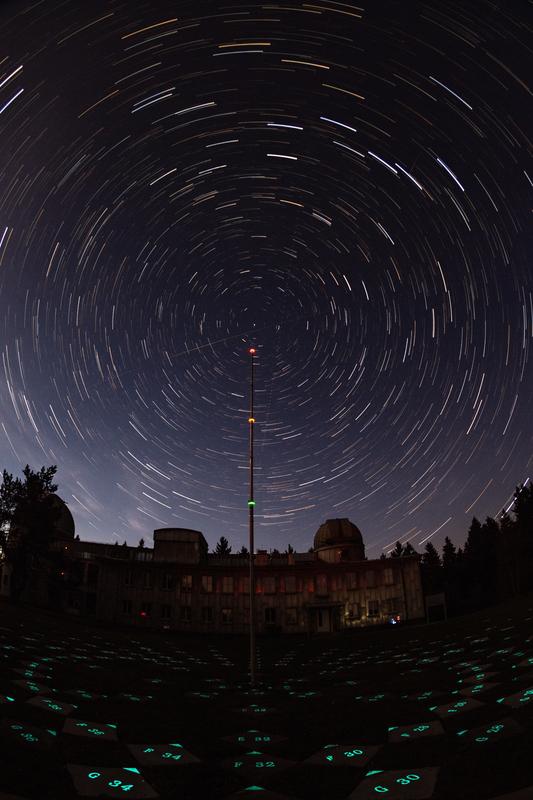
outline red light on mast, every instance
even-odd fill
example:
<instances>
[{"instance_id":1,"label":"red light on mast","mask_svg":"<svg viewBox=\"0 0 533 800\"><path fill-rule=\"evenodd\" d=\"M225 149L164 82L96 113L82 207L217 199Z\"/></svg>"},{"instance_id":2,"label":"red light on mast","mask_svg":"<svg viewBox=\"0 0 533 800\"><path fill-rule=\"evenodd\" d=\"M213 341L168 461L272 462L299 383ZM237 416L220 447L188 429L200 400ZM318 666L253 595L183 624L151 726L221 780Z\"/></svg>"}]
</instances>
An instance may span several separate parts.
<instances>
[{"instance_id":1,"label":"red light on mast","mask_svg":"<svg viewBox=\"0 0 533 800\"><path fill-rule=\"evenodd\" d=\"M252 347L250 348L249 349L249 354L254 355L256 353L256 349Z\"/></svg>"}]
</instances>

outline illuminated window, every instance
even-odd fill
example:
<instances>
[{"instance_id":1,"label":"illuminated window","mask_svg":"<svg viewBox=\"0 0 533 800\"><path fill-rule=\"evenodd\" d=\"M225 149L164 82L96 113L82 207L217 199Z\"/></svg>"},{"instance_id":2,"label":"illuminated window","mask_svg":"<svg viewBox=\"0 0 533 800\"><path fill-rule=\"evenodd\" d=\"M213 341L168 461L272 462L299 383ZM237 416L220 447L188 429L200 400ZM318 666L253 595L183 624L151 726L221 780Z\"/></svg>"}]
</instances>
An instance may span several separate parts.
<instances>
[{"instance_id":1,"label":"illuminated window","mask_svg":"<svg viewBox=\"0 0 533 800\"><path fill-rule=\"evenodd\" d=\"M210 575L203 575L201 578L201 587L203 592L208 593L213 593L213 577Z\"/></svg>"},{"instance_id":2,"label":"illuminated window","mask_svg":"<svg viewBox=\"0 0 533 800\"><path fill-rule=\"evenodd\" d=\"M222 592L226 594L233 594L234 588L234 580L232 576L222 576Z\"/></svg>"},{"instance_id":3,"label":"illuminated window","mask_svg":"<svg viewBox=\"0 0 533 800\"><path fill-rule=\"evenodd\" d=\"M265 594L276 594L276 580L275 576L267 576L263 578L263 590Z\"/></svg>"},{"instance_id":4,"label":"illuminated window","mask_svg":"<svg viewBox=\"0 0 533 800\"><path fill-rule=\"evenodd\" d=\"M386 568L383 572L383 581L385 585L393 585L394 583L394 576L393 569L391 568Z\"/></svg>"},{"instance_id":5,"label":"illuminated window","mask_svg":"<svg viewBox=\"0 0 533 800\"><path fill-rule=\"evenodd\" d=\"M180 606L180 622L185 623L190 623L192 620L192 610L190 606Z\"/></svg>"},{"instance_id":6,"label":"illuminated window","mask_svg":"<svg viewBox=\"0 0 533 800\"><path fill-rule=\"evenodd\" d=\"M170 619L172 614L172 609L170 604L162 604L161 607L161 617L164 619Z\"/></svg>"},{"instance_id":7,"label":"illuminated window","mask_svg":"<svg viewBox=\"0 0 533 800\"><path fill-rule=\"evenodd\" d=\"M187 593L192 591L192 575L181 575L181 592Z\"/></svg>"},{"instance_id":8,"label":"illuminated window","mask_svg":"<svg viewBox=\"0 0 533 800\"><path fill-rule=\"evenodd\" d=\"M132 613L132 603L131 599L124 599L123 602L122 606L122 611L124 614L128 614L128 615Z\"/></svg>"},{"instance_id":9,"label":"illuminated window","mask_svg":"<svg viewBox=\"0 0 533 800\"><path fill-rule=\"evenodd\" d=\"M285 625L297 625L298 621L298 608L287 608L285 612Z\"/></svg>"},{"instance_id":10,"label":"illuminated window","mask_svg":"<svg viewBox=\"0 0 533 800\"><path fill-rule=\"evenodd\" d=\"M379 601L377 600L368 600L368 617L374 617L379 616Z\"/></svg>"},{"instance_id":11,"label":"illuminated window","mask_svg":"<svg viewBox=\"0 0 533 800\"><path fill-rule=\"evenodd\" d=\"M240 592L246 594L250 593L249 592L250 588L249 578L247 577L242 577L239 582L240 588Z\"/></svg>"},{"instance_id":12,"label":"illuminated window","mask_svg":"<svg viewBox=\"0 0 533 800\"><path fill-rule=\"evenodd\" d=\"M375 572L372 570L367 570L366 573L366 586L367 588L371 588L375 587Z\"/></svg>"},{"instance_id":13,"label":"illuminated window","mask_svg":"<svg viewBox=\"0 0 533 800\"><path fill-rule=\"evenodd\" d=\"M213 623L213 608L209 606L204 606L201 610L202 619L202 623Z\"/></svg>"},{"instance_id":14,"label":"illuminated window","mask_svg":"<svg viewBox=\"0 0 533 800\"><path fill-rule=\"evenodd\" d=\"M361 613L359 604L355 602L351 602L346 605L346 614L349 620L353 620L360 619Z\"/></svg>"},{"instance_id":15,"label":"illuminated window","mask_svg":"<svg viewBox=\"0 0 533 800\"><path fill-rule=\"evenodd\" d=\"M221 611L221 620L223 624L231 624L233 620L233 609L231 608L222 608Z\"/></svg>"},{"instance_id":16,"label":"illuminated window","mask_svg":"<svg viewBox=\"0 0 533 800\"><path fill-rule=\"evenodd\" d=\"M290 594L297 593L296 576L290 575L285 577L285 592Z\"/></svg>"},{"instance_id":17,"label":"illuminated window","mask_svg":"<svg viewBox=\"0 0 533 800\"><path fill-rule=\"evenodd\" d=\"M265 617L265 625L274 625L276 622L276 609L269 607L264 609Z\"/></svg>"},{"instance_id":18,"label":"illuminated window","mask_svg":"<svg viewBox=\"0 0 533 800\"><path fill-rule=\"evenodd\" d=\"M328 586L327 575L322 574L316 576L316 591L317 595L328 595Z\"/></svg>"}]
</instances>

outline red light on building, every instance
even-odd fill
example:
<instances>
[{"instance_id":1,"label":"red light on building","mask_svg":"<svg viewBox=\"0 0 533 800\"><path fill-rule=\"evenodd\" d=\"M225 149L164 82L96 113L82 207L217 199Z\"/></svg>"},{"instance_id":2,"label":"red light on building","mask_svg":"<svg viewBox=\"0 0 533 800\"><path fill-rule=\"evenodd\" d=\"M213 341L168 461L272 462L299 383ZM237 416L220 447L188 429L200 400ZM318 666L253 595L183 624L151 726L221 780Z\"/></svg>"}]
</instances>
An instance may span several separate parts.
<instances>
[{"instance_id":1,"label":"red light on building","mask_svg":"<svg viewBox=\"0 0 533 800\"><path fill-rule=\"evenodd\" d=\"M140 614L141 617L146 617L147 615L146 611L141 611Z\"/></svg>"}]
</instances>

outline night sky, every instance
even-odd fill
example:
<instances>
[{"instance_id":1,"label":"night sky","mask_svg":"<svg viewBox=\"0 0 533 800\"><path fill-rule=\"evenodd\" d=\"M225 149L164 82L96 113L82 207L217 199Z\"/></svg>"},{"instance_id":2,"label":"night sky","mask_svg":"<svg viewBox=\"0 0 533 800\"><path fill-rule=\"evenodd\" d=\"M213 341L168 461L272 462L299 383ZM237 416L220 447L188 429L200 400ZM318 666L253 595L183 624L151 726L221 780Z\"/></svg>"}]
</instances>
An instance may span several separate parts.
<instances>
[{"instance_id":1,"label":"night sky","mask_svg":"<svg viewBox=\"0 0 533 800\"><path fill-rule=\"evenodd\" d=\"M201 529L211 545L224 534L236 550L247 541L248 346L256 346L256 546L307 550L318 527L328 517L348 517L361 528L370 558L402 539L422 550L427 539L440 547L446 534L461 544L473 515L483 519L510 505L515 484L527 481L532 470L533 329L531 88L531 2L333 2L211 2L3 1L0 11L0 466L20 475L21 466L58 465L59 492L71 509L81 538L151 544L154 527L179 526Z\"/></svg>"}]
</instances>

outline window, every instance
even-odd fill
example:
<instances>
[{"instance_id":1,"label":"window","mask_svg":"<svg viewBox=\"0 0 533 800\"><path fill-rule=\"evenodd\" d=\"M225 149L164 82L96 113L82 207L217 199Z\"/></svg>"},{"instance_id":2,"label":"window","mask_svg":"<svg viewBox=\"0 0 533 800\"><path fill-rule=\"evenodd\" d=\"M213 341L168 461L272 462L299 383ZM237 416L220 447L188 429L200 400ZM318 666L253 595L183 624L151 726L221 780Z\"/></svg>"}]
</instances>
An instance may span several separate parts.
<instances>
[{"instance_id":1,"label":"window","mask_svg":"<svg viewBox=\"0 0 533 800\"><path fill-rule=\"evenodd\" d=\"M377 600L368 600L368 617L374 617L379 616L379 601Z\"/></svg>"},{"instance_id":2,"label":"window","mask_svg":"<svg viewBox=\"0 0 533 800\"><path fill-rule=\"evenodd\" d=\"M274 625L276 622L276 609L269 607L265 609L265 625Z\"/></svg>"},{"instance_id":3,"label":"window","mask_svg":"<svg viewBox=\"0 0 533 800\"><path fill-rule=\"evenodd\" d=\"M201 578L201 584L202 592L209 593L213 593L213 577L210 575L203 575Z\"/></svg>"},{"instance_id":4,"label":"window","mask_svg":"<svg viewBox=\"0 0 533 800\"><path fill-rule=\"evenodd\" d=\"M175 580L173 575L169 573L163 573L162 586L163 590L171 590L175 588Z\"/></svg>"},{"instance_id":5,"label":"window","mask_svg":"<svg viewBox=\"0 0 533 800\"><path fill-rule=\"evenodd\" d=\"M170 619L171 617L172 609L170 604L162 604L161 607L161 617L164 619Z\"/></svg>"},{"instance_id":6,"label":"window","mask_svg":"<svg viewBox=\"0 0 533 800\"><path fill-rule=\"evenodd\" d=\"M387 607L387 613L392 614L398 614L402 612L402 608L403 606L401 598L396 597L394 598L390 598L386 601Z\"/></svg>"},{"instance_id":7,"label":"window","mask_svg":"<svg viewBox=\"0 0 533 800\"><path fill-rule=\"evenodd\" d=\"M375 572L372 570L367 570L366 573L366 586L367 588L371 588L375 587Z\"/></svg>"},{"instance_id":8,"label":"window","mask_svg":"<svg viewBox=\"0 0 533 800\"><path fill-rule=\"evenodd\" d=\"M183 623L190 623L192 620L192 610L190 606L180 606L180 621Z\"/></svg>"},{"instance_id":9,"label":"window","mask_svg":"<svg viewBox=\"0 0 533 800\"><path fill-rule=\"evenodd\" d=\"M152 603L150 602L143 602L141 605L140 615L143 617L147 617L151 616L152 608Z\"/></svg>"},{"instance_id":10,"label":"window","mask_svg":"<svg viewBox=\"0 0 533 800\"><path fill-rule=\"evenodd\" d=\"M213 621L213 608L209 606L204 606L201 611L202 619L202 623L212 623Z\"/></svg>"},{"instance_id":11,"label":"window","mask_svg":"<svg viewBox=\"0 0 533 800\"><path fill-rule=\"evenodd\" d=\"M239 582L240 588L240 592L244 594L249 594L250 588L250 586L249 577L242 577Z\"/></svg>"},{"instance_id":12,"label":"window","mask_svg":"<svg viewBox=\"0 0 533 800\"><path fill-rule=\"evenodd\" d=\"M285 577L285 592L292 594L297 592L296 584L296 577L292 575Z\"/></svg>"},{"instance_id":13,"label":"window","mask_svg":"<svg viewBox=\"0 0 533 800\"><path fill-rule=\"evenodd\" d=\"M316 591L317 595L328 595L328 586L327 575L322 574L316 576Z\"/></svg>"},{"instance_id":14,"label":"window","mask_svg":"<svg viewBox=\"0 0 533 800\"><path fill-rule=\"evenodd\" d=\"M188 593L192 591L192 575L181 575L181 592Z\"/></svg>"},{"instance_id":15,"label":"window","mask_svg":"<svg viewBox=\"0 0 533 800\"><path fill-rule=\"evenodd\" d=\"M87 583L90 585L96 585L98 578L98 574L99 568L97 564L89 564L87 570Z\"/></svg>"},{"instance_id":16,"label":"window","mask_svg":"<svg viewBox=\"0 0 533 800\"><path fill-rule=\"evenodd\" d=\"M221 611L221 620L223 624L231 624L233 620L233 609L231 608L222 608Z\"/></svg>"},{"instance_id":17,"label":"window","mask_svg":"<svg viewBox=\"0 0 533 800\"><path fill-rule=\"evenodd\" d=\"M391 568L386 568L383 572L383 581L385 585L393 585L395 581L394 580L394 576L393 569Z\"/></svg>"},{"instance_id":18,"label":"window","mask_svg":"<svg viewBox=\"0 0 533 800\"><path fill-rule=\"evenodd\" d=\"M275 576L266 576L263 580L263 590L265 594L276 594L276 580Z\"/></svg>"},{"instance_id":19,"label":"window","mask_svg":"<svg viewBox=\"0 0 533 800\"><path fill-rule=\"evenodd\" d=\"M146 589L151 589L153 585L152 579L153 577L151 572L147 571L144 573L143 580L143 588Z\"/></svg>"},{"instance_id":20,"label":"window","mask_svg":"<svg viewBox=\"0 0 533 800\"><path fill-rule=\"evenodd\" d=\"M124 599L123 602L122 606L122 611L124 614L128 614L128 615L132 613L132 603L131 599Z\"/></svg>"},{"instance_id":21,"label":"window","mask_svg":"<svg viewBox=\"0 0 533 800\"><path fill-rule=\"evenodd\" d=\"M298 621L298 612L297 608L287 608L285 612L285 621L286 625L297 625Z\"/></svg>"},{"instance_id":22,"label":"window","mask_svg":"<svg viewBox=\"0 0 533 800\"><path fill-rule=\"evenodd\" d=\"M355 602L346 604L346 615L350 621L351 620L360 619L361 614L359 604Z\"/></svg>"},{"instance_id":23,"label":"window","mask_svg":"<svg viewBox=\"0 0 533 800\"><path fill-rule=\"evenodd\" d=\"M357 573L346 573L346 579L347 589L354 590L358 588L358 578Z\"/></svg>"},{"instance_id":24,"label":"window","mask_svg":"<svg viewBox=\"0 0 533 800\"><path fill-rule=\"evenodd\" d=\"M229 594L233 594L234 588L234 580L232 576L222 576L222 593Z\"/></svg>"},{"instance_id":25,"label":"window","mask_svg":"<svg viewBox=\"0 0 533 800\"><path fill-rule=\"evenodd\" d=\"M133 579L133 574L131 570L128 570L127 572L126 570L124 582L126 586L132 586L134 582Z\"/></svg>"}]
</instances>

